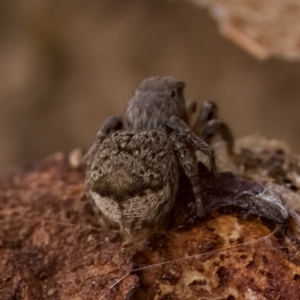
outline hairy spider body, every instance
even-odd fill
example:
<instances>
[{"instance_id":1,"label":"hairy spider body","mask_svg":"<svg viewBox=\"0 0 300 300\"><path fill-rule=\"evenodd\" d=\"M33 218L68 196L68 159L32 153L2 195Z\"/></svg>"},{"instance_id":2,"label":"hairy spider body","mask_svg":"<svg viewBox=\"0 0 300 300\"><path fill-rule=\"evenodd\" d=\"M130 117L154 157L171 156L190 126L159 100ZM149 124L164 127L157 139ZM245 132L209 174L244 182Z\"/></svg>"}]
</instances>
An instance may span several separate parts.
<instances>
[{"instance_id":1,"label":"hairy spider body","mask_svg":"<svg viewBox=\"0 0 300 300\"><path fill-rule=\"evenodd\" d=\"M181 171L183 170L191 182L196 200L196 207L198 216L203 216L204 210L200 195L201 183L198 175L196 151L201 151L208 156L212 172L215 172L215 162L213 152L208 145L199 137L193 133L187 124L188 120L185 100L183 95L184 83L172 77L153 77L143 81L135 91L133 96L128 105L124 123L120 117L113 116L109 118L101 128L94 143L86 155L87 172L86 181L87 190L96 210L100 211L106 223L118 224L128 236L136 234L145 228L145 224L151 224L149 228L154 228L163 221L164 217L173 208L178 187L178 179Z\"/></svg>"},{"instance_id":2,"label":"hairy spider body","mask_svg":"<svg viewBox=\"0 0 300 300\"><path fill-rule=\"evenodd\" d=\"M216 172L215 160L213 151L208 144L214 135L219 133L227 143L228 154L233 154L234 141L231 131L225 123L217 119L217 107L213 102L205 101L194 126L188 127L188 116L196 111L196 103L191 101L186 103L183 95L184 83L172 77L153 77L143 81L140 86L136 89L132 98L129 102L124 120L116 116L109 117L98 133L95 141L86 155L86 189L96 212L100 213L102 222L105 226L118 225L125 236L126 243L131 243L143 232L147 232L160 227L173 207L178 189L178 182L182 171L190 181L194 193L196 214L199 218L205 214L203 198L207 209L215 202L217 206L236 205L255 213L259 216L270 218L274 217L278 222L286 219L289 215L281 204L281 198L266 188L263 193L257 192L253 185L246 186L245 190L238 188L242 182L234 177L228 181L228 186L219 183L221 177L223 181L225 176L215 176ZM208 157L210 165L208 180L199 176L196 154L198 150ZM213 200L219 199L219 195L213 196L219 190L223 190L222 195L232 195L225 202Z\"/></svg>"}]
</instances>

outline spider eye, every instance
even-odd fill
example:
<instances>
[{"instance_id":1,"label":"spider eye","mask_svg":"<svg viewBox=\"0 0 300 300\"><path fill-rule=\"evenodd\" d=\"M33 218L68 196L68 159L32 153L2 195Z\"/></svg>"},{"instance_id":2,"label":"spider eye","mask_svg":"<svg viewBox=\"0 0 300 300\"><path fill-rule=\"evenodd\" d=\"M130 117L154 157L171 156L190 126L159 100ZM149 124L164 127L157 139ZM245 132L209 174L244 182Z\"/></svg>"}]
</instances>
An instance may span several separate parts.
<instances>
[{"instance_id":1,"label":"spider eye","mask_svg":"<svg viewBox=\"0 0 300 300\"><path fill-rule=\"evenodd\" d=\"M171 92L171 97L174 98L176 94L176 92L177 91L173 90Z\"/></svg>"}]
</instances>

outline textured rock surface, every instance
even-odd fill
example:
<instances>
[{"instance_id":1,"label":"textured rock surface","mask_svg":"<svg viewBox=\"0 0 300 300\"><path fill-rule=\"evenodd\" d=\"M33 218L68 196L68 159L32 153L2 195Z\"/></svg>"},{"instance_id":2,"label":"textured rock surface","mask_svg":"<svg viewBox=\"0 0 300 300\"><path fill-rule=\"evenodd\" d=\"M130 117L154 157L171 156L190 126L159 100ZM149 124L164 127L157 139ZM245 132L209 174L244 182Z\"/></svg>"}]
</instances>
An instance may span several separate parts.
<instances>
[{"instance_id":1,"label":"textured rock surface","mask_svg":"<svg viewBox=\"0 0 300 300\"><path fill-rule=\"evenodd\" d=\"M98 299L103 293L107 287L131 268L132 262L120 252L120 241L114 236L109 236L103 233L99 227L94 227L93 222L96 221L91 211L87 208L83 188L84 172L70 169L62 154L58 154L38 162L30 164L8 175L1 178L1 195L0 266L0 299ZM116 289L110 291L109 296L114 299L125 299L131 292L137 284L136 275L128 276Z\"/></svg>"},{"instance_id":2,"label":"textured rock surface","mask_svg":"<svg viewBox=\"0 0 300 300\"><path fill-rule=\"evenodd\" d=\"M2 176L0 180L0 299L173 299L298 299L300 295L300 265L298 232L296 221L291 221L280 228L254 217L250 218L238 209L231 210L213 211L202 220L191 225L177 226L170 231L161 232L151 237L143 248L133 251L121 250L121 242L118 232L106 232L101 229L86 200L83 189L84 169L72 162L76 169L71 167L67 156L59 153L42 160L28 164ZM219 159L219 170L230 170L244 178L253 179L279 191L282 195L285 203L295 215L299 207L299 161L297 157L290 155L287 146L255 136L240 141L236 149L241 154L232 160L222 153L222 148L216 149ZM189 193L180 196L180 201L188 201ZM114 285L123 276L120 282Z\"/></svg>"}]
</instances>

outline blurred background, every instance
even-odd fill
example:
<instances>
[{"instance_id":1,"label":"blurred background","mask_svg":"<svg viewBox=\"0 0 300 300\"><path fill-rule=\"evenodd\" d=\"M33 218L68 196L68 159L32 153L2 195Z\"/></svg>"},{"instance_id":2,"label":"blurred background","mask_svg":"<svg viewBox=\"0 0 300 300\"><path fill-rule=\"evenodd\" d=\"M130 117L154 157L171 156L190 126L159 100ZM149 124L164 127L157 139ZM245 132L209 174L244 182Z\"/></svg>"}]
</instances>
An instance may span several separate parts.
<instances>
[{"instance_id":1,"label":"blurred background","mask_svg":"<svg viewBox=\"0 0 300 300\"><path fill-rule=\"evenodd\" d=\"M186 98L197 100L199 104L204 100L213 100L219 105L221 118L230 125L236 137L257 133L287 142L293 150L299 151L300 107L300 63L274 59L260 62L218 34L217 25L207 10L201 9L190 2L154 0L113 0L79 1L1 0L0 5L0 168L5 168L23 161L39 158L57 151L68 151L77 146L88 147L106 118L112 114L122 114L133 91L144 78L155 75L172 75L187 82Z\"/></svg>"}]
</instances>

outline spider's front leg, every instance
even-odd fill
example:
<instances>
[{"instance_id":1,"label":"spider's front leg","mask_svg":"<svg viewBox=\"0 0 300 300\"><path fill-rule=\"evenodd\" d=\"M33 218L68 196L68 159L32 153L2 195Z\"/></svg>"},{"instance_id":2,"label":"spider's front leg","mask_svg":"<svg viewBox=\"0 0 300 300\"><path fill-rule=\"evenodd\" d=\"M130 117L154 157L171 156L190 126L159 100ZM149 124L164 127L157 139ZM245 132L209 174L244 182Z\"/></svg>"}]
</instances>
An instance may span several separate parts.
<instances>
[{"instance_id":1,"label":"spider's front leg","mask_svg":"<svg viewBox=\"0 0 300 300\"><path fill-rule=\"evenodd\" d=\"M114 132L122 129L123 127L123 122L121 118L117 116L110 116L105 122L101 128L98 132L95 140L92 145L89 149L85 156L85 160L87 168L88 169L90 168L93 162L95 156L99 147L107 136Z\"/></svg>"},{"instance_id":2,"label":"spider's front leg","mask_svg":"<svg viewBox=\"0 0 300 300\"><path fill-rule=\"evenodd\" d=\"M185 173L188 177L192 185L193 190L196 202L197 210L197 215L200 217L204 215L204 209L201 197L201 186L199 178L198 169L197 164L196 151L200 151L209 157L210 164L212 173L215 173L216 169L214 154L212 149L200 138L193 133L184 121L179 118L175 116L171 116L166 125L173 131L170 133L170 137L173 143L179 161L183 168Z\"/></svg>"},{"instance_id":3,"label":"spider's front leg","mask_svg":"<svg viewBox=\"0 0 300 300\"><path fill-rule=\"evenodd\" d=\"M217 106L214 102L208 101L204 101L198 118L194 127L195 132L199 134L207 143L211 142L212 138L218 134L220 134L225 143L226 141L228 154L232 155L234 146L234 139L231 131L227 124L222 121L218 119L217 110L218 110Z\"/></svg>"}]
</instances>

